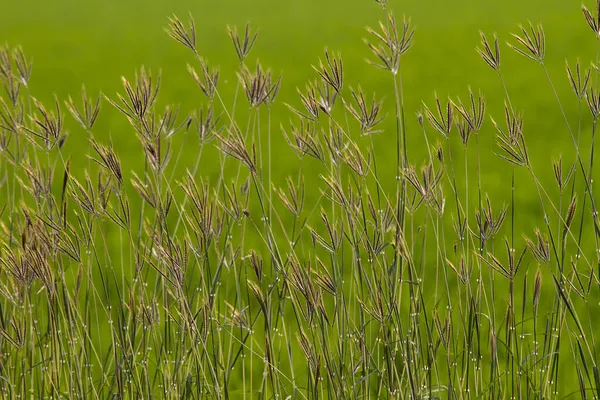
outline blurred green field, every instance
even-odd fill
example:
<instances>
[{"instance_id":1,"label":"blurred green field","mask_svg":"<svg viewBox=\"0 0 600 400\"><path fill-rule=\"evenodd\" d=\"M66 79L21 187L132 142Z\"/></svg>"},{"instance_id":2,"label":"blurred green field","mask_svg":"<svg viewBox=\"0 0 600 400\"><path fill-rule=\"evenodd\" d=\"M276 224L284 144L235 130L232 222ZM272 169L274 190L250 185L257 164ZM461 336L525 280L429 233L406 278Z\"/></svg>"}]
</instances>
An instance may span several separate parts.
<instances>
[{"instance_id":1,"label":"blurred green field","mask_svg":"<svg viewBox=\"0 0 600 400\"><path fill-rule=\"evenodd\" d=\"M364 41L367 26L375 27L386 14L371 0L307 0L295 2L270 0L124 1L23 0L4 4L0 17L0 41L12 46L22 45L26 54L33 59L33 73L30 88L30 94L49 105L55 94L61 101L70 95L78 99L82 83L91 95L101 92L111 98L122 91L121 75L131 79L142 64L156 74L161 70L162 82L158 103L180 105L183 114L201 108L205 101L185 66L196 62L188 51L168 37L164 30L173 13L185 20L190 13L196 21L199 52L208 62L221 70L220 93L226 104L232 104L237 78L238 62L226 26L242 28L248 21L261 32L247 63L251 68L257 61L283 78L278 100L272 110L274 184L278 186L298 171L298 161L282 136L280 126L285 126L293 115L284 103L301 107L296 90L318 76L311 65L317 65L326 48L341 55L344 61L346 87L359 87L383 99L387 117L382 124L383 132L373 137L383 187L393 187L396 180L394 94L389 74L367 64L364 59L372 57ZM551 160L561 155L569 164L574 161L575 151L552 90L540 66L509 49L505 43L523 22L543 23L546 34L546 64L571 125L578 125L578 103L571 89L565 70L565 59L573 66L578 59L586 67L597 58L598 44L582 16L580 3L573 0L486 1L478 0L390 0L390 6L397 16L406 15L416 28L414 44L401 64L408 128L408 156L411 163L422 164L427 153L417 119L424 102L432 106L434 95L466 98L469 88L482 91L487 102L487 116L479 138L483 189L497 205L510 202L509 167L494 154L495 132L489 116L503 122L503 89L497 77L476 52L480 30L489 35L497 33L502 44L502 70L515 108L523 111L526 136L531 158L542 184L552 196L556 195ZM103 143L112 140L126 171L125 182L129 179L128 171L143 166L144 156L127 120L105 101L93 134ZM538 195L526 174L517 174L516 233L529 232L542 222ZM77 168L87 165L87 143L85 133L67 115L69 136L62 152ZM219 175L218 152L209 150L201 165L200 174L214 183ZM197 148L193 138L182 149L177 175L195 162ZM585 110L581 128L583 149L589 147L591 120L584 101ZM241 96L235 111L238 121L245 121L247 103ZM109 251L116 258L120 254L116 232ZM176 155L182 144L182 134L178 134L173 149ZM317 186L319 170L315 166L314 182L307 181L307 186ZM477 159L473 152L469 163L474 172ZM248 243L260 246L261 238L248 238ZM453 150L461 152L460 141L453 140ZM432 143L442 139L430 130ZM309 203L320 194L307 193ZM83 176L83 168L73 171L75 176ZM133 211L141 204L132 204Z\"/></svg>"}]
</instances>

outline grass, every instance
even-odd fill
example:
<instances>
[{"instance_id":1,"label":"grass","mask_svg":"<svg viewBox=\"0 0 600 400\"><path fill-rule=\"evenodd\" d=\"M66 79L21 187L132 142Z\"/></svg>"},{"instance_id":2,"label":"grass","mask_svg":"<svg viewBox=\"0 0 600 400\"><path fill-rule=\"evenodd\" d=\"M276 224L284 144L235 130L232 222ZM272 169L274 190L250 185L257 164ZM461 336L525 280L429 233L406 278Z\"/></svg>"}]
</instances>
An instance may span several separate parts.
<instances>
[{"instance_id":1,"label":"grass","mask_svg":"<svg viewBox=\"0 0 600 400\"><path fill-rule=\"evenodd\" d=\"M494 81L453 95L422 93L411 79L420 32L381 1L362 4L382 21L363 31L365 44L356 43L369 74L353 81L344 55L328 49L316 60L300 58L312 75L294 94L284 93L286 77L254 60L255 47L265 38L251 25L229 27L231 70L219 68L201 49L201 24L174 16L167 23L165 36L184 53L178 74L188 74L186 90L201 99L192 110L170 104L163 91L169 72L144 67L122 79L118 93L85 89L76 97L34 93L35 70L20 46L5 46L0 52L0 79L4 88L0 105L0 392L6 398L408 398L599 398L600 390L595 321L600 301L599 283L600 232L594 187L595 132L600 114L599 66L569 59L560 80L551 61L559 50L541 25L526 23L506 38L484 30L473 54ZM540 114L523 113L523 91L516 88L521 67L537 80L532 98L545 98ZM580 53L581 60L597 60L598 8L584 9L580 22L593 53ZM108 134L98 125L105 113L119 120L119 133ZM366 89L371 75L390 97L385 98ZM425 29L445 22L434 16ZM552 132L539 133L552 122ZM549 159L556 149L563 156Z\"/></svg>"}]
</instances>

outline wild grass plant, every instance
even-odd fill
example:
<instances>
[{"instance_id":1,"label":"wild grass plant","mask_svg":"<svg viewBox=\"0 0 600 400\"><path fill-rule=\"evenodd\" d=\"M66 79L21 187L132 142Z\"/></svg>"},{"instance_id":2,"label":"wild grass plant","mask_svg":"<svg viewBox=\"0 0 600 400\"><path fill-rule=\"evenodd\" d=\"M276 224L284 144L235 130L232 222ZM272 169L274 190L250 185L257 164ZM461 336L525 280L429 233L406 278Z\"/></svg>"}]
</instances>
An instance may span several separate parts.
<instances>
[{"instance_id":1,"label":"wild grass plant","mask_svg":"<svg viewBox=\"0 0 600 400\"><path fill-rule=\"evenodd\" d=\"M393 99L385 102L346 80L342 56L328 49L312 66L315 76L288 106L290 123L274 126L272 112L281 88L281 77L252 60L252 49L259 36L251 26L228 29L239 64L234 98L221 96L219 70L201 55L194 21L171 17L165 32L188 51L190 84L203 98L198 110L190 112L159 103L161 76L142 67L132 78L123 78L121 93L90 96L83 88L80 100L58 98L46 105L30 95L31 62L19 47L0 50L0 194L0 392L3 398L243 398L315 399L319 398L460 399L491 398L600 398L596 315L600 310L600 227L594 191L595 134L600 111L599 63L567 65L565 77L571 85L578 108L577 121L569 117L545 63L546 41L542 25L525 24L503 47L497 35L483 32L477 51L504 88L499 94L469 90L468 98L440 97L425 103L416 116L421 130L409 131L404 96L425 96L403 91L402 66L408 62L415 32L408 18L397 19L381 0L382 23L367 30L364 49L369 64L386 72ZM513 50L539 66L540 74L556 95L556 112L564 115L564 125L555 130L570 137L573 159L533 160L527 144L527 123L503 76L514 67L501 62L503 52ZM114 108L127 120L140 145L135 149L119 149L109 136L95 129L102 107ZM502 171L506 200L488 197L481 159L488 155L482 135L495 137L496 168ZM522 233L517 221L526 216L515 195L525 188L535 191L542 215ZM87 163L75 166L67 149L67 128L88 136ZM285 185L274 184L274 152L287 152L298 166ZM380 161L373 137L384 134L397 155L392 166ZM600 1L592 12L583 6L583 15L597 41L600 36ZM134 152L143 156L143 169L123 169L122 154ZM491 116L484 96L504 99L504 111ZM290 148L274 148L273 136L284 134ZM540 177L540 170L553 170L552 187ZM395 119L395 131L380 128L385 117ZM182 153L196 154L194 164L181 165Z\"/></svg>"}]
</instances>

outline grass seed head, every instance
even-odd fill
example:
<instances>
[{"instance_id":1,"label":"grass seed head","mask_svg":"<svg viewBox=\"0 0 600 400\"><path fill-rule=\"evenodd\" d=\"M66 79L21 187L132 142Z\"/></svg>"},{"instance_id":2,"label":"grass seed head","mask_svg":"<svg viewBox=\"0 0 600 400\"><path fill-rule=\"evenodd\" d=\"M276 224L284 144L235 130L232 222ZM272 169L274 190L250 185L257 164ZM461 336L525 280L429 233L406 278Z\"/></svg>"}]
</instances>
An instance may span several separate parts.
<instances>
[{"instance_id":1,"label":"grass seed head","mask_svg":"<svg viewBox=\"0 0 600 400\"><path fill-rule=\"evenodd\" d=\"M410 20L403 18L402 35L399 34L395 17L390 13L386 22L387 23L379 22L380 33L371 28L367 28L367 32L373 37L373 43L367 39L364 40L367 45L375 56L378 61L372 61L367 59L367 62L375 67L390 71L393 75L397 75L400 67L400 57L410 49L415 31L411 28Z\"/></svg>"},{"instance_id":2,"label":"grass seed head","mask_svg":"<svg viewBox=\"0 0 600 400\"><path fill-rule=\"evenodd\" d=\"M239 79L246 94L247 99L251 107L257 107L263 104L269 105L273 103L278 93L281 81L281 77L280 77L273 81L271 70L264 71L259 63L254 73L244 66L242 70L238 75Z\"/></svg>"},{"instance_id":3,"label":"grass seed head","mask_svg":"<svg viewBox=\"0 0 600 400\"><path fill-rule=\"evenodd\" d=\"M206 97L212 102L215 96L219 79L219 72L218 68L210 68L205 61L201 60L200 62L201 70L202 74L200 76L192 66L188 64L187 68L192 77Z\"/></svg>"},{"instance_id":4,"label":"grass seed head","mask_svg":"<svg viewBox=\"0 0 600 400\"><path fill-rule=\"evenodd\" d=\"M442 134L445 138L449 137L450 133L452 129L453 121L453 115L454 117L452 102L448 101L445 106L443 106L436 92L434 95L435 99L437 115L430 110L424 102L423 104L426 117L435 130Z\"/></svg>"},{"instance_id":5,"label":"grass seed head","mask_svg":"<svg viewBox=\"0 0 600 400\"><path fill-rule=\"evenodd\" d=\"M591 74L591 70L589 68L582 74L581 68L579 60L577 61L574 74L567 61L566 68L568 77L572 88L574 92L579 99L583 99L585 97L587 90Z\"/></svg>"},{"instance_id":6,"label":"grass seed head","mask_svg":"<svg viewBox=\"0 0 600 400\"><path fill-rule=\"evenodd\" d=\"M169 25L165 30L169 36L175 40L191 50L197 54L196 43L196 32L194 19L190 16L189 26L187 29L182 21L175 15L169 18Z\"/></svg>"},{"instance_id":7,"label":"grass seed head","mask_svg":"<svg viewBox=\"0 0 600 400\"><path fill-rule=\"evenodd\" d=\"M518 53L530 59L539 63L543 63L545 55L545 36L543 28L541 24L538 24L535 28L530 21L529 24L529 29L521 25L519 26L521 30L521 34L511 34L518 44L514 44L508 43L509 46Z\"/></svg>"},{"instance_id":8,"label":"grass seed head","mask_svg":"<svg viewBox=\"0 0 600 400\"><path fill-rule=\"evenodd\" d=\"M597 0L595 10L595 16L582 4L582 12L586 21L598 39L600 36L600 0Z\"/></svg>"},{"instance_id":9,"label":"grass seed head","mask_svg":"<svg viewBox=\"0 0 600 400\"><path fill-rule=\"evenodd\" d=\"M233 43L236 53L241 64L243 64L255 43L258 36L258 32L251 32L250 22L245 27L244 33L242 37L239 36L237 25L230 29L228 26L228 33Z\"/></svg>"},{"instance_id":10,"label":"grass seed head","mask_svg":"<svg viewBox=\"0 0 600 400\"><path fill-rule=\"evenodd\" d=\"M325 65L320 59L318 68L314 66L313 67L324 81L334 89L336 93L340 94L342 90L344 78L343 66L343 62L340 56L331 56L328 50L325 50Z\"/></svg>"},{"instance_id":11,"label":"grass seed head","mask_svg":"<svg viewBox=\"0 0 600 400\"><path fill-rule=\"evenodd\" d=\"M351 93L356 106L349 104L345 104L347 109L361 125L361 135L370 135L382 132L381 130L374 129L385 117L380 115L382 104L382 102L376 100L374 94L370 105L368 105L364 93L360 87L359 87L357 91L351 89Z\"/></svg>"},{"instance_id":12,"label":"grass seed head","mask_svg":"<svg viewBox=\"0 0 600 400\"><path fill-rule=\"evenodd\" d=\"M500 55L498 36L494 33L493 38L493 45L491 45L489 41L483 32L484 31L480 31L481 47L476 48L476 49L484 61L494 70L498 72L500 71Z\"/></svg>"}]
</instances>

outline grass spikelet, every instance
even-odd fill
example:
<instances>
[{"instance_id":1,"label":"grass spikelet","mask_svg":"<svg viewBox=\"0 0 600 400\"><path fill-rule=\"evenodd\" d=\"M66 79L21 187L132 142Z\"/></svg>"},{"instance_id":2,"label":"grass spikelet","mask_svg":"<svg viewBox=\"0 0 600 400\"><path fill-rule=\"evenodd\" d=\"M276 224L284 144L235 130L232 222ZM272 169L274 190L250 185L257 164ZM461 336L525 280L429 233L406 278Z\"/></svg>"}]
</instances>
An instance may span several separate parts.
<instances>
[{"instance_id":1,"label":"grass spikelet","mask_svg":"<svg viewBox=\"0 0 600 400\"><path fill-rule=\"evenodd\" d=\"M540 23L535 28L531 22L529 23L529 29L521 25L519 27L521 31L521 35L512 33L513 38L517 41L517 45L515 45L508 43L509 46L518 53L530 59L539 63L543 63L545 55L545 33Z\"/></svg>"},{"instance_id":2,"label":"grass spikelet","mask_svg":"<svg viewBox=\"0 0 600 400\"><path fill-rule=\"evenodd\" d=\"M175 40L191 50L195 53L197 53L196 44L196 33L195 24L193 19L190 15L189 27L187 29L181 20L175 15L169 18L169 26L165 30L169 36Z\"/></svg>"},{"instance_id":3,"label":"grass spikelet","mask_svg":"<svg viewBox=\"0 0 600 400\"><path fill-rule=\"evenodd\" d=\"M233 43L236 53L241 64L244 62L254 45L258 36L258 32L251 32L250 23L246 24L243 36L240 35L236 26L232 28L227 27L228 33Z\"/></svg>"},{"instance_id":4,"label":"grass spikelet","mask_svg":"<svg viewBox=\"0 0 600 400\"><path fill-rule=\"evenodd\" d=\"M496 34L493 35L493 47L483 32L484 31L480 31L481 47L476 49L482 58L493 70L498 71L500 70L500 56L499 43L498 38Z\"/></svg>"}]
</instances>

